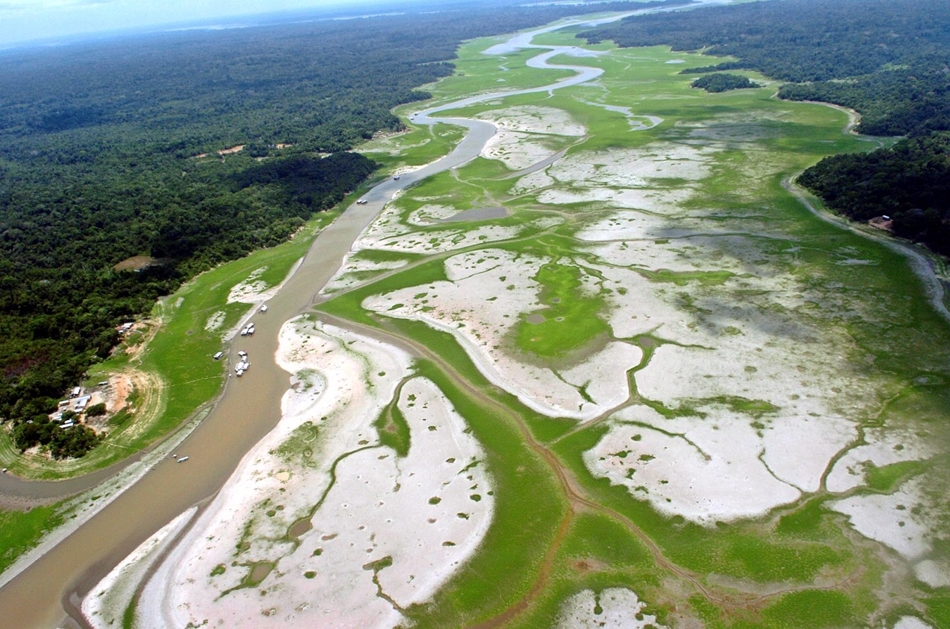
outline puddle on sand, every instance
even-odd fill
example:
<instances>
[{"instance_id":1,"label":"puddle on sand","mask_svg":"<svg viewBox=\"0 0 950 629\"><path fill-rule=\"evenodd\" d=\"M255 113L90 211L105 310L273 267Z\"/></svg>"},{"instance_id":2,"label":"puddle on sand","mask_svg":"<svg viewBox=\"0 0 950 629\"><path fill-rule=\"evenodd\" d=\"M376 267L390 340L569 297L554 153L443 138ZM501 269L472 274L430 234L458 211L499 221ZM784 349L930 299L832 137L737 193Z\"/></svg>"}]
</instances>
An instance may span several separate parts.
<instances>
[{"instance_id":1,"label":"puddle on sand","mask_svg":"<svg viewBox=\"0 0 950 629\"><path fill-rule=\"evenodd\" d=\"M292 539L298 539L303 535L312 529L312 525L310 517L305 517L298 520L291 525L288 530L288 536Z\"/></svg>"}]
</instances>

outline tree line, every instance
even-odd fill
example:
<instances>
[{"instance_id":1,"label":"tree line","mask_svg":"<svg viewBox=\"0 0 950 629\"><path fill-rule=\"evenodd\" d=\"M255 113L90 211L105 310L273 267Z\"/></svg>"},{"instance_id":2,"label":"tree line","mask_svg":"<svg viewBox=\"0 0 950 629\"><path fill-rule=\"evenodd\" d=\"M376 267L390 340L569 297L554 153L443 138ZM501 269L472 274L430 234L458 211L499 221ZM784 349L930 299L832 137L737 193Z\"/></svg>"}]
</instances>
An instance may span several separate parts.
<instances>
[{"instance_id":1,"label":"tree line","mask_svg":"<svg viewBox=\"0 0 950 629\"><path fill-rule=\"evenodd\" d=\"M841 155L826 159L802 175L799 181L820 195L830 207L858 221L885 214L891 216L895 233L926 245L945 255L950 255L950 210L947 199L947 133L950 121L950 0L776 0L641 17L582 33L592 43L610 38L622 46L671 45L674 50L699 50L712 55L729 55L738 59L683 72L701 74L733 69L755 70L786 82L778 91L779 98L794 100L817 100L849 107L861 113L860 132L873 135L904 135L909 137L890 149L879 150L868 155Z\"/></svg>"},{"instance_id":2,"label":"tree line","mask_svg":"<svg viewBox=\"0 0 950 629\"><path fill-rule=\"evenodd\" d=\"M282 242L315 213L335 205L371 173L376 164L348 150L379 131L401 128L391 108L429 97L416 87L449 75L457 46L465 39L508 32L591 10L583 5L525 7L483 2L443 6L441 11L339 21L299 14L295 23L216 31L183 31L0 52L0 413L21 449L43 444L53 456L78 456L95 444L95 434L81 426L65 429L47 420L63 393L78 382L92 363L107 357L118 341L117 324L150 310L156 299L212 266ZM141 254L162 260L136 272L115 270L116 263ZM221 156L217 151L238 145L246 149ZM630 8L621 3L596 6L605 9Z\"/></svg>"},{"instance_id":3,"label":"tree line","mask_svg":"<svg viewBox=\"0 0 950 629\"><path fill-rule=\"evenodd\" d=\"M716 73L707 74L694 80L691 84L692 87L699 88L711 93L718 93L731 90L756 88L760 86L744 76L728 73L714 72Z\"/></svg>"}]
</instances>

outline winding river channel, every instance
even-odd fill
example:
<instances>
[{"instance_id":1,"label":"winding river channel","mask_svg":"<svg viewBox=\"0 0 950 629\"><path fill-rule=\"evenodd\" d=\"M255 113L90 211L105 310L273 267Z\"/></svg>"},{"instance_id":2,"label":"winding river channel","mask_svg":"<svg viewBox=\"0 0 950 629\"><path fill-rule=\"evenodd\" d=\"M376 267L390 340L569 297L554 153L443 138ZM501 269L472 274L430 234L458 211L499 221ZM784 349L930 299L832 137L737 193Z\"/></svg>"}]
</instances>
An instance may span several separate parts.
<instances>
[{"instance_id":1,"label":"winding river channel","mask_svg":"<svg viewBox=\"0 0 950 629\"><path fill-rule=\"evenodd\" d=\"M176 454L191 457L186 465L178 465L172 457L155 457L127 466L144 468L123 491L55 543L47 542L44 552L28 565L11 568L0 591L0 615L3 626L22 628L88 627L77 608L82 597L127 555L160 528L191 507L204 505L213 498L244 456L281 419L280 400L289 385L289 375L272 361L260 361L239 383L230 378L212 410L177 447ZM257 334L242 339L242 348L254 356L274 356L278 348L278 332L284 322L308 310L315 303L319 291L336 272L351 246L397 191L433 175L461 165L477 157L498 129L488 122L436 116L442 112L486 101L528 93L549 92L593 80L603 72L599 68L548 63L551 58L560 55L580 57L596 54L578 47L533 45L534 36L571 26L600 24L626 17L630 12L593 20L570 21L521 34L485 52L489 54L502 54L529 47L544 51L527 62L529 67L545 70L570 70L574 75L541 87L483 94L435 106L415 114L413 121L418 124L446 123L465 127L469 132L450 154L397 180L387 179L364 195L367 204L353 205L317 237L301 265L269 303L269 313L255 318ZM33 483L6 478L0 488L6 495L47 499L72 494L94 487L115 470L107 470L98 474L60 483Z\"/></svg>"}]
</instances>

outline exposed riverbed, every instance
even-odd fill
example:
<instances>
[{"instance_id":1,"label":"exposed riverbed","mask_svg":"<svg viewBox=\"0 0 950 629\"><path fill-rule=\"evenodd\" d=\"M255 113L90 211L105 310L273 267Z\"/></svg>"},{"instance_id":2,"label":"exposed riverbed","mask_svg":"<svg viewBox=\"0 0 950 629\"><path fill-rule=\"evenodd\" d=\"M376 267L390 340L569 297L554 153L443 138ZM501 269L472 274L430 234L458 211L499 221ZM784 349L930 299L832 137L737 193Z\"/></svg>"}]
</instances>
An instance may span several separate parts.
<instances>
[{"instance_id":1,"label":"exposed riverbed","mask_svg":"<svg viewBox=\"0 0 950 629\"><path fill-rule=\"evenodd\" d=\"M927 395L945 385L948 335L929 307L916 307L913 325L898 313L924 296L879 271L910 274L888 251L811 218L777 184L842 141L840 115L826 108L775 101L763 92L723 97L696 93L671 62L705 64L699 57L657 49L590 51L574 46L538 46L533 39L568 25L558 23L488 48L510 73L508 54L537 47L529 68L570 70L574 75L543 87L484 94L438 103L409 117L416 124L452 123L469 131L448 157L381 183L321 234L302 265L269 302L270 310L240 347L255 357L255 369L229 383L215 410L174 451L191 458L182 465L157 451L137 469L151 470L87 520L0 592L0 603L23 626L49 626L64 609L80 624L79 600L96 627L116 627L137 592L141 626L320 624L386 627L439 612L439 601L469 599L491 608L421 625L444 626L475 618L485 626L584 626L588 624L690 626L693 600L747 616L783 603L785 594L829 594L863 602L879 595L878 573L905 602L923 597L908 574L936 588L950 581L950 565L935 540L946 512L940 465L945 453L944 408ZM878 616L840 624L895 627L883 604ZM548 63L557 53L609 69ZM801 511L803 534L776 531ZM506 596L471 596L486 581ZM754 558L737 562L734 555L754 541ZM547 500L554 506L541 517L531 509ZM537 548L517 562L515 546ZM529 479L533 495L513 498ZM617 554L634 549L644 558L627 560ZM441 118L462 107L467 118ZM611 549L597 549L610 530Z\"/></svg>"},{"instance_id":2,"label":"exposed riverbed","mask_svg":"<svg viewBox=\"0 0 950 629\"><path fill-rule=\"evenodd\" d=\"M190 456L186 464L177 464L173 458L163 459L86 521L78 524L61 542L7 572L8 583L0 590L0 606L6 622L19 628L47 629L63 623L64 605L75 615L79 610L72 601L83 596L154 532L195 505L204 505L229 478L241 458L277 424L281 417L280 400L287 388L287 373L272 361L261 361L239 381L230 380L214 409L176 449L180 456ZM573 70L577 75L542 88L485 94L438 106L422 112L414 121L424 124L447 123L468 128L467 135L448 156L394 180L385 181L364 195L367 204L352 206L317 237L300 267L269 303L268 317L257 317L257 334L242 339L242 348L255 356L275 356L278 349L278 330L284 322L309 308L318 292L335 273L354 242L397 191L438 173L464 164L479 155L497 128L488 122L456 118L439 118L433 114L475 103L516 94L558 90L599 77L603 70L583 66L549 65L546 61L570 47L548 47L531 62L531 67ZM80 478L68 486L46 485L36 492L49 497L96 483ZM576 20L516 37L528 37L577 24L599 24L629 15L622 14L592 21ZM30 495L28 484L17 491Z\"/></svg>"}]
</instances>

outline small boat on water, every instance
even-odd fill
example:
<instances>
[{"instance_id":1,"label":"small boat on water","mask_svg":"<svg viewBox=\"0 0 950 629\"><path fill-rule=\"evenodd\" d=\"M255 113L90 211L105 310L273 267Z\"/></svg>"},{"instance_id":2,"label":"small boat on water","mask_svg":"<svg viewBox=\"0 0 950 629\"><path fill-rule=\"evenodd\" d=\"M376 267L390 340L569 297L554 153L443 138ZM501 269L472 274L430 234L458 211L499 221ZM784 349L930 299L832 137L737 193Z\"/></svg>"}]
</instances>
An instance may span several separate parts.
<instances>
[{"instance_id":1,"label":"small boat on water","mask_svg":"<svg viewBox=\"0 0 950 629\"><path fill-rule=\"evenodd\" d=\"M179 463L187 461L190 457L189 456L185 456L180 458L176 461Z\"/></svg>"},{"instance_id":2,"label":"small boat on water","mask_svg":"<svg viewBox=\"0 0 950 629\"><path fill-rule=\"evenodd\" d=\"M259 312L264 313L266 313L268 309L268 306L265 304L260 307Z\"/></svg>"}]
</instances>

